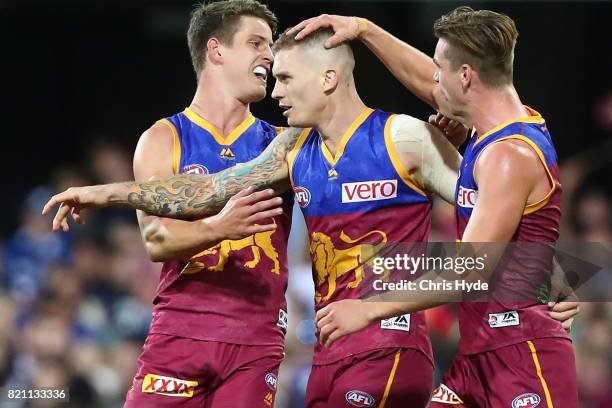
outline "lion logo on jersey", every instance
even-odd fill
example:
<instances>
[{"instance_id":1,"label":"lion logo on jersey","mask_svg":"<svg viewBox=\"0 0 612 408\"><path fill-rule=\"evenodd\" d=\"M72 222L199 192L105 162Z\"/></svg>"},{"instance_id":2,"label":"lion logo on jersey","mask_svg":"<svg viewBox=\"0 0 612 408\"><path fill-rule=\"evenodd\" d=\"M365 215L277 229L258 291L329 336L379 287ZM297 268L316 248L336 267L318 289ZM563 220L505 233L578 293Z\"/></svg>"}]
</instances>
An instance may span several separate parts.
<instances>
[{"instance_id":1,"label":"lion logo on jersey","mask_svg":"<svg viewBox=\"0 0 612 408\"><path fill-rule=\"evenodd\" d=\"M216 265L210 266L202 262L196 261L190 261L182 270L181 274L191 274L200 272L205 269L209 271L223 271L230 255L233 252L241 251L248 248L252 251L253 259L244 263L244 266L250 269L254 268L260 263L262 251L274 264L271 273L280 274L280 266L278 253L274 247L272 241L272 235L275 231L266 231L268 232L257 233L248 237L238 240L225 240L213 247L197 254L193 258L203 257L201 256L220 254Z\"/></svg>"},{"instance_id":2,"label":"lion logo on jersey","mask_svg":"<svg viewBox=\"0 0 612 408\"><path fill-rule=\"evenodd\" d=\"M328 300L335 291L337 279L348 273L354 273L354 279L346 285L349 288L355 288L359 286L364 276L363 269L363 265L371 256L366 255L366 249L373 255L375 249L371 246L358 243L371 236L378 236L379 240L375 244L387 243L387 238L384 232L377 230L373 230L362 235L356 238L352 238L343 232L342 230L340 234L340 241L345 244L357 244L346 249L340 249L336 248L331 238L322 232L316 232L312 233L310 249L313 264L317 274L316 290L315 298L317 303ZM327 294L323 295L318 289L326 281L328 285Z\"/></svg>"}]
</instances>

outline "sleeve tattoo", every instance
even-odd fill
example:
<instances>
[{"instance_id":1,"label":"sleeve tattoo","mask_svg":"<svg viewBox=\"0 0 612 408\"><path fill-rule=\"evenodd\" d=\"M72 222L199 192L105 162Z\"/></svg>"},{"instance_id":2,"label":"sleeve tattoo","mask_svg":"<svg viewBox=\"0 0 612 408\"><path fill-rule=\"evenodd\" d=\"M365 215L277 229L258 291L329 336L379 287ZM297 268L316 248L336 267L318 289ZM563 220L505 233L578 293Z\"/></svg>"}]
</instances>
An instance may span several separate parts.
<instances>
[{"instance_id":1,"label":"sleeve tattoo","mask_svg":"<svg viewBox=\"0 0 612 408\"><path fill-rule=\"evenodd\" d=\"M178 218L197 218L218 213L231 197L247 187L252 186L257 190L268 188L273 188L280 192L289 188L288 168L285 159L287 154L294 146L302 130L290 128L277 136L261 155L250 161L211 175L179 175L163 180L153 180L145 182L132 182L127 184L127 197L119 198L120 202L125 199L129 206L155 215Z\"/></svg>"}]
</instances>

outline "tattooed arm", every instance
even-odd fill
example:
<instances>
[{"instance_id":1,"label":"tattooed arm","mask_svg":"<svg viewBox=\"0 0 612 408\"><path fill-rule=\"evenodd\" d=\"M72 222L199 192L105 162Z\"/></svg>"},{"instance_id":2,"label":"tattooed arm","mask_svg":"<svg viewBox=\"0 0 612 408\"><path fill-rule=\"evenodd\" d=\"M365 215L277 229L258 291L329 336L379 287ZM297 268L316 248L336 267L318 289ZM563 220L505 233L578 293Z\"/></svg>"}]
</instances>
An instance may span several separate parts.
<instances>
[{"instance_id":1,"label":"tattooed arm","mask_svg":"<svg viewBox=\"0 0 612 408\"><path fill-rule=\"evenodd\" d=\"M101 208L109 206L126 206L152 214L175 218L192 219L217 213L231 197L247 187L251 186L258 190L271 188L278 192L284 191L290 187L286 157L295 144L302 130L290 128L277 136L261 155L249 162L241 164L212 175L179 175L163 180L154 180L143 182L129 182L95 186L73 187L52 197L43 210L43 214L48 214L56 204L61 203L53 223L53 230L68 229L67 220L69 213L78 224L84 222L79 210L86 208Z\"/></svg>"}]
</instances>

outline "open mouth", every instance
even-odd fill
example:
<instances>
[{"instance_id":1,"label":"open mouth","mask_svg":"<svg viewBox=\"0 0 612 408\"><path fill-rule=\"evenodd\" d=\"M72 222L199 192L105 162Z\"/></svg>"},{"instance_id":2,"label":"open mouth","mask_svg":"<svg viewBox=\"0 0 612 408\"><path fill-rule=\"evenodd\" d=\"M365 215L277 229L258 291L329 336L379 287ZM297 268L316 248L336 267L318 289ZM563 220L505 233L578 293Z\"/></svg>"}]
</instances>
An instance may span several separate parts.
<instances>
[{"instance_id":1,"label":"open mouth","mask_svg":"<svg viewBox=\"0 0 612 408\"><path fill-rule=\"evenodd\" d=\"M255 76L263 82L266 84L268 71L264 66L258 65L252 71Z\"/></svg>"},{"instance_id":2,"label":"open mouth","mask_svg":"<svg viewBox=\"0 0 612 408\"><path fill-rule=\"evenodd\" d=\"M289 113L292 108L291 106L283 105L279 105L282 110L283 108L283 116L287 117Z\"/></svg>"}]
</instances>

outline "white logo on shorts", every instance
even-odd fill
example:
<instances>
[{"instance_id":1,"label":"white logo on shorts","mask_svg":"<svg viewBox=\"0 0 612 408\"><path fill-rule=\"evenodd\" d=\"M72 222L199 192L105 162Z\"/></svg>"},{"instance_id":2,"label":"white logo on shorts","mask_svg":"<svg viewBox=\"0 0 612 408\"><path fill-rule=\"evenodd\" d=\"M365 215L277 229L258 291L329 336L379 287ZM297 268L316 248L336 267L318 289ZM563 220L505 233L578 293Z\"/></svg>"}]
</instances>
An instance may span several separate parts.
<instances>
[{"instance_id":1,"label":"white logo on shorts","mask_svg":"<svg viewBox=\"0 0 612 408\"><path fill-rule=\"evenodd\" d=\"M267 373L265 376L265 382L269 388L273 391L275 391L277 386L277 378L275 374L273 373Z\"/></svg>"},{"instance_id":2,"label":"white logo on shorts","mask_svg":"<svg viewBox=\"0 0 612 408\"><path fill-rule=\"evenodd\" d=\"M410 314L406 314L388 319L381 320L380 328L383 329L391 330L410 331Z\"/></svg>"},{"instance_id":3,"label":"white logo on shorts","mask_svg":"<svg viewBox=\"0 0 612 408\"><path fill-rule=\"evenodd\" d=\"M436 402L453 405L463 404L463 401L458 397L456 393L449 388L443 384L440 384L434 391L431 398L431 402Z\"/></svg>"},{"instance_id":4,"label":"white logo on shorts","mask_svg":"<svg viewBox=\"0 0 612 408\"><path fill-rule=\"evenodd\" d=\"M286 331L288 327L288 316L287 312L282 309L279 309L279 314L277 324L277 326L281 327L284 331Z\"/></svg>"},{"instance_id":5,"label":"white logo on shorts","mask_svg":"<svg viewBox=\"0 0 612 408\"><path fill-rule=\"evenodd\" d=\"M538 406L541 402L541 398L538 394L532 393L526 393L518 396L512 401L512 408L534 408Z\"/></svg>"},{"instance_id":6,"label":"white logo on shorts","mask_svg":"<svg viewBox=\"0 0 612 408\"><path fill-rule=\"evenodd\" d=\"M358 407L370 407L374 406L375 402L375 398L373 396L366 392L358 390L351 390L345 394L345 398L348 403L353 406Z\"/></svg>"},{"instance_id":7,"label":"white logo on shorts","mask_svg":"<svg viewBox=\"0 0 612 408\"><path fill-rule=\"evenodd\" d=\"M489 314L489 326L492 328L498 328L512 326L517 326L520 324L519 315L517 311L508 311L499 313Z\"/></svg>"}]
</instances>

